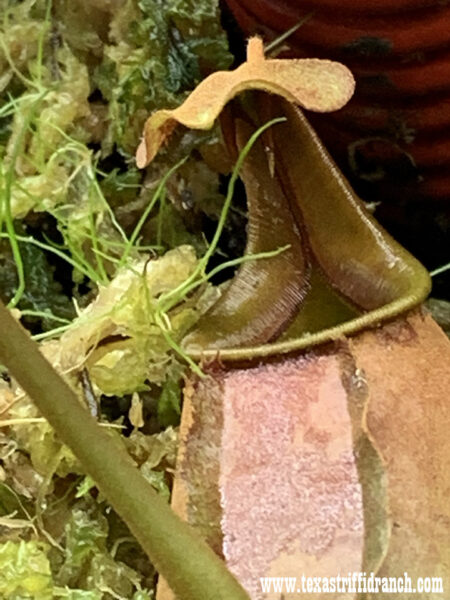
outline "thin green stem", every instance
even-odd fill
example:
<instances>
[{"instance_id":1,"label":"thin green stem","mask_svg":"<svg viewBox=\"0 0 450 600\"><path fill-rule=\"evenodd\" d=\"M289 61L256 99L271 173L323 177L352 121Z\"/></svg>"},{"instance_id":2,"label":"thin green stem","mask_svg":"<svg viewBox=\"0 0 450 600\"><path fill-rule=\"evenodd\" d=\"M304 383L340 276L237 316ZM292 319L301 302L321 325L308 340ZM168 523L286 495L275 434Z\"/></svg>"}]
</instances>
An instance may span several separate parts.
<instances>
[{"instance_id":1,"label":"thin green stem","mask_svg":"<svg viewBox=\"0 0 450 600\"><path fill-rule=\"evenodd\" d=\"M268 251L252 254L245 255L241 257L224 262L219 265L210 271L197 281L192 284L186 289L185 293L188 294L201 285L225 269L241 265L246 262L258 260L275 257L290 248L290 245L286 245L272 251Z\"/></svg>"},{"instance_id":2,"label":"thin green stem","mask_svg":"<svg viewBox=\"0 0 450 600\"><path fill-rule=\"evenodd\" d=\"M280 46L287 39L292 35L313 16L315 11L311 11L299 20L296 24L286 31L280 35L268 44L264 46L264 52L267 56L274 50Z\"/></svg>"},{"instance_id":3,"label":"thin green stem","mask_svg":"<svg viewBox=\"0 0 450 600\"><path fill-rule=\"evenodd\" d=\"M3 105L0 109L0 118L4 118L9 116L13 116L17 111L17 99L9 95L7 96L10 97L10 101ZM20 96L20 101L25 102L33 99L37 96L35 92L34 93L24 94Z\"/></svg>"},{"instance_id":4,"label":"thin green stem","mask_svg":"<svg viewBox=\"0 0 450 600\"><path fill-rule=\"evenodd\" d=\"M172 350L188 363L192 371L198 376L202 378L205 376L203 372L200 368L182 349L172 337L169 332L164 322L164 319L161 312L155 312L155 323L159 328L165 340Z\"/></svg>"},{"instance_id":5,"label":"thin green stem","mask_svg":"<svg viewBox=\"0 0 450 600\"><path fill-rule=\"evenodd\" d=\"M0 361L7 366L11 374L34 401L39 410L56 431L61 441L70 448L106 498L128 526L162 576L166 579L176 596L184 600L249 600L248 595L213 551L188 524L180 520L135 466L120 440L100 427L95 420L81 404L73 390L42 355L37 345L0 301Z\"/></svg>"},{"instance_id":6,"label":"thin green stem","mask_svg":"<svg viewBox=\"0 0 450 600\"><path fill-rule=\"evenodd\" d=\"M102 251L97 248L93 248L93 252L97 254L106 260L114 264L119 265L121 261L117 258L110 255L105 252Z\"/></svg>"},{"instance_id":7,"label":"thin green stem","mask_svg":"<svg viewBox=\"0 0 450 600\"><path fill-rule=\"evenodd\" d=\"M84 275L93 281L97 281L97 274L90 269L86 268L82 265L73 260L73 259L63 252L53 247L48 244L41 242L31 237L19 236L15 235L16 239L17 240L24 243L28 243L36 246L42 249L52 253L56 255L64 260L73 267L78 270ZM8 238L10 235L4 233L0 233L0 238Z\"/></svg>"},{"instance_id":8,"label":"thin green stem","mask_svg":"<svg viewBox=\"0 0 450 600\"><path fill-rule=\"evenodd\" d=\"M96 227L95 220L95 216L92 210L91 199L89 196L89 227L91 232L92 250L93 250L98 270L99 278L102 283L107 284L109 280L103 261L103 257L99 251L99 240Z\"/></svg>"},{"instance_id":9,"label":"thin green stem","mask_svg":"<svg viewBox=\"0 0 450 600\"><path fill-rule=\"evenodd\" d=\"M162 193L168 180L179 167L187 161L188 157L185 157L176 164L170 169L168 171L161 180L149 203L140 218L136 226L125 247L121 260L121 267L125 263L129 255L148 216L158 200L159 200Z\"/></svg>"},{"instance_id":10,"label":"thin green stem","mask_svg":"<svg viewBox=\"0 0 450 600\"><path fill-rule=\"evenodd\" d=\"M1 35L0 37L0 48L3 52L5 58L10 68L16 76L26 87L34 88L39 91L38 85L33 81L24 76L14 63L11 57L9 50Z\"/></svg>"},{"instance_id":11,"label":"thin green stem","mask_svg":"<svg viewBox=\"0 0 450 600\"><path fill-rule=\"evenodd\" d=\"M32 337L35 341L39 341L58 336L68 330L71 326L71 323L55 328L43 333L33 335Z\"/></svg>"},{"instance_id":12,"label":"thin green stem","mask_svg":"<svg viewBox=\"0 0 450 600\"><path fill-rule=\"evenodd\" d=\"M38 46L36 62L37 64L37 72L36 76L37 82L37 86L41 88L42 82L42 72L43 60L44 44L50 22L52 6L52 0L47 0L46 11L42 29L41 28L40 34L38 40Z\"/></svg>"},{"instance_id":13,"label":"thin green stem","mask_svg":"<svg viewBox=\"0 0 450 600\"><path fill-rule=\"evenodd\" d=\"M15 173L15 165L23 144L24 138L33 117L39 104L48 92L48 90L44 90L37 98L28 111L21 129L15 140L11 155L10 164L6 173L5 180L3 203L3 210L0 211L0 230L2 226L3 216L5 221L6 227L11 248L16 266L18 278L18 286L13 297L8 305L14 307L18 304L25 290L25 278L24 267L18 242L14 226L11 208L11 194Z\"/></svg>"},{"instance_id":14,"label":"thin green stem","mask_svg":"<svg viewBox=\"0 0 450 600\"><path fill-rule=\"evenodd\" d=\"M166 193L165 188L162 192L160 202L160 208L158 213L156 243L158 246L162 246L162 232L164 217L166 202Z\"/></svg>"},{"instance_id":15,"label":"thin green stem","mask_svg":"<svg viewBox=\"0 0 450 600\"><path fill-rule=\"evenodd\" d=\"M71 321L67 319L53 315L52 313L44 311L26 310L21 310L20 313L21 317L24 316L29 316L48 319L57 322L62 323L67 325L71 323Z\"/></svg>"},{"instance_id":16,"label":"thin green stem","mask_svg":"<svg viewBox=\"0 0 450 600\"><path fill-rule=\"evenodd\" d=\"M430 272L430 276L433 277L438 275L449 270L450 270L450 263L448 263Z\"/></svg>"},{"instance_id":17,"label":"thin green stem","mask_svg":"<svg viewBox=\"0 0 450 600\"><path fill-rule=\"evenodd\" d=\"M109 203L104 196L99 184L95 176L95 171L91 175L94 187L99 196L102 200L107 211L114 226L123 240L126 245L129 241L123 229L120 225L116 218L115 214Z\"/></svg>"}]
</instances>

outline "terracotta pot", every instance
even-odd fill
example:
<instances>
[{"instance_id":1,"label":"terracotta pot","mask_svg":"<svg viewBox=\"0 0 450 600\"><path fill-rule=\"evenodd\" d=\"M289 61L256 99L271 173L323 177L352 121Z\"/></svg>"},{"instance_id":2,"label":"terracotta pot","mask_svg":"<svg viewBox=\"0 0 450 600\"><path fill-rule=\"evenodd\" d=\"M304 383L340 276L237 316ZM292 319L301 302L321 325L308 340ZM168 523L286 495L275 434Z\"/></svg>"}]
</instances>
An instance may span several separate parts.
<instances>
[{"instance_id":1,"label":"terracotta pot","mask_svg":"<svg viewBox=\"0 0 450 600\"><path fill-rule=\"evenodd\" d=\"M307 115L333 156L361 196L368 201L380 202L376 215L399 239L431 268L450 260L449 234L450 230L450 7L445 3L434 0L366 0L361 3L343 0L225 0L245 34L261 33L268 42L291 28L310 12L310 18L285 42L283 55L328 58L341 61L351 69L358 81L355 96L345 108L330 115Z\"/></svg>"}]
</instances>

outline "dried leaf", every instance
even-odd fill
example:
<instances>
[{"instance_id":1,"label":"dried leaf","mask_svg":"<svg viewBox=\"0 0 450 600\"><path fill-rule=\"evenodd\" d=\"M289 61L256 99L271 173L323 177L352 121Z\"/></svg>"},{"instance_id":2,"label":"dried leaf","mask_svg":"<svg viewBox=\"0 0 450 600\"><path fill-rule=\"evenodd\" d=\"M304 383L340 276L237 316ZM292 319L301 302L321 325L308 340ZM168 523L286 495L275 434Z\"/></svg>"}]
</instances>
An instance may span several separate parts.
<instances>
[{"instance_id":1,"label":"dried leaf","mask_svg":"<svg viewBox=\"0 0 450 600\"><path fill-rule=\"evenodd\" d=\"M132 395L131 406L129 410L129 419L131 423L134 427L138 429L144 426L145 423L143 417L143 404L137 392L134 392Z\"/></svg>"}]
</instances>

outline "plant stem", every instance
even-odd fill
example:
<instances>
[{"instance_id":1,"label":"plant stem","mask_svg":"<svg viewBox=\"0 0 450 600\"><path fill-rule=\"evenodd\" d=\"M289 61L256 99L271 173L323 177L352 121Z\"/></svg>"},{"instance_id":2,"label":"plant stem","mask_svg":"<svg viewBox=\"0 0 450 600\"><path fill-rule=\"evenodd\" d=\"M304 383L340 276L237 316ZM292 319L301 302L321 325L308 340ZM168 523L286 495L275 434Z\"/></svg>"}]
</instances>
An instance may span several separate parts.
<instances>
[{"instance_id":1,"label":"plant stem","mask_svg":"<svg viewBox=\"0 0 450 600\"><path fill-rule=\"evenodd\" d=\"M18 287L9 305L14 308L20 300L25 290L25 274L19 245L17 241L17 237L14 226L13 217L11 209L11 197L17 159L21 150L23 142L29 126L37 110L38 106L48 92L48 90L44 90L37 97L29 109L24 119L23 124L13 146L10 158L10 164L5 176L4 193L3 197L0 201L4 208L0 207L0 228L1 230L4 217L7 232L12 252L16 266L18 279Z\"/></svg>"},{"instance_id":2,"label":"plant stem","mask_svg":"<svg viewBox=\"0 0 450 600\"><path fill-rule=\"evenodd\" d=\"M179 600L249 600L248 595L218 557L188 524L180 520L163 499L159 497L134 464L119 440L100 427L79 401L76 395L65 381L53 368L40 352L37 344L31 340L29 335L0 301L0 361L5 364L11 374L31 397L42 414L54 428L60 438L74 453L111 505L127 524L159 572L164 576Z\"/></svg>"},{"instance_id":3,"label":"plant stem","mask_svg":"<svg viewBox=\"0 0 450 600\"><path fill-rule=\"evenodd\" d=\"M121 260L120 267L127 263L126 262L130 252L133 247L142 228L148 216L158 200L161 198L166 184L171 175L181 166L187 161L188 157L187 155L167 171L167 172L161 180L149 203L141 216L128 241L125 245L124 251Z\"/></svg>"}]
</instances>

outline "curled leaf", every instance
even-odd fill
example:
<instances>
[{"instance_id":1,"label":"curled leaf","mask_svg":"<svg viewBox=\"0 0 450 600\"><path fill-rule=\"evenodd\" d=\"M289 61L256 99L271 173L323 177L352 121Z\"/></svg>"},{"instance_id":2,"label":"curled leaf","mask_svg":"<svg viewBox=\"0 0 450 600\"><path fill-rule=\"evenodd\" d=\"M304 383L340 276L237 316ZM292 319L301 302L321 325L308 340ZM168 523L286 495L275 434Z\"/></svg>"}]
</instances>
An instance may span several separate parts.
<instances>
[{"instance_id":1,"label":"curled leaf","mask_svg":"<svg viewBox=\"0 0 450 600\"><path fill-rule=\"evenodd\" d=\"M169 136L178 123L194 129L210 129L226 103L244 90L257 89L276 94L295 104L312 111L323 112L337 110L347 103L354 91L354 80L352 74L344 65L333 61L317 59L264 59L262 39L254 37L249 40L247 55L247 61L233 71L219 71L206 78L190 95L182 105L173 110L158 110L146 121L143 138L136 154L136 160L138 167L142 168L151 162L162 144Z\"/></svg>"}]
</instances>

